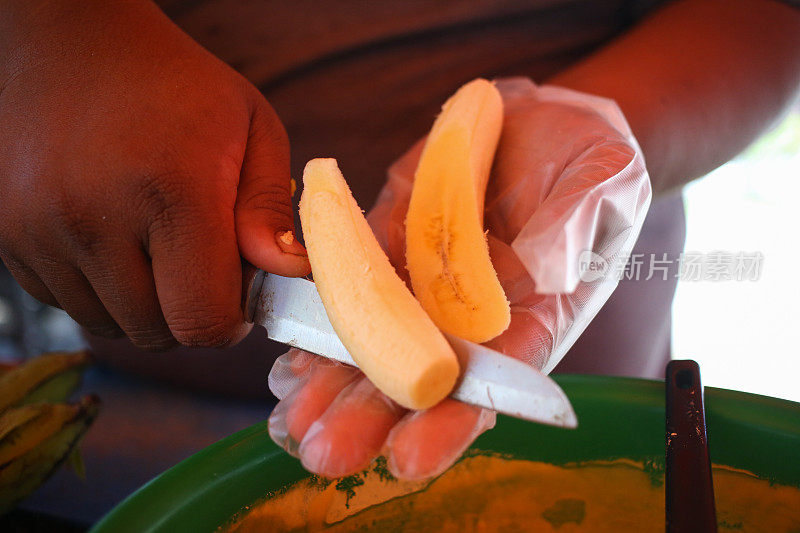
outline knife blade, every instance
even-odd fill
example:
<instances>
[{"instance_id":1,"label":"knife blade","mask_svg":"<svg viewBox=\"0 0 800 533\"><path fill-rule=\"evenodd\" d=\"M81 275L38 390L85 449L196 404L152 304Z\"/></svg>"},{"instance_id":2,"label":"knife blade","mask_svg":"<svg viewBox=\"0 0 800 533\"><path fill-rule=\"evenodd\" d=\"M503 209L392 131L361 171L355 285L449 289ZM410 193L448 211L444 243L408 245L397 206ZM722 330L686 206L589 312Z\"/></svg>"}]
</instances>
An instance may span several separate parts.
<instances>
[{"instance_id":1,"label":"knife blade","mask_svg":"<svg viewBox=\"0 0 800 533\"><path fill-rule=\"evenodd\" d=\"M459 359L461 374L450 397L463 402L490 409L515 417L535 422L567 428L577 428L577 418L567 396L553 380L530 365L481 345L444 333ZM243 309L248 320L265 328L270 339L353 366L358 366L338 337L330 322L314 283L302 278L288 278L255 270L246 275Z\"/></svg>"}]
</instances>

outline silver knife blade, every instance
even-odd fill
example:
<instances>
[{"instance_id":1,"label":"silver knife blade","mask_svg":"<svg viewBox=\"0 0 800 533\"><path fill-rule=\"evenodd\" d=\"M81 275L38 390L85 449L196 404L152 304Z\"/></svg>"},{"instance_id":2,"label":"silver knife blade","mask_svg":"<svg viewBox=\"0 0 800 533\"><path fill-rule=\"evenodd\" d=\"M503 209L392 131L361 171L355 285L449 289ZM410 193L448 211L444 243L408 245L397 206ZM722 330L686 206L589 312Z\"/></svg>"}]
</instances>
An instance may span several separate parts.
<instances>
[{"instance_id":1,"label":"silver knife blade","mask_svg":"<svg viewBox=\"0 0 800 533\"><path fill-rule=\"evenodd\" d=\"M481 345L444 333L460 360L461 375L450 397L474 405L490 409L521 419L567 428L577 428L577 418L567 396L553 380L530 365ZM352 366L358 366L339 339L330 322L314 283L301 278L288 278L272 274L259 273L255 286L250 288L248 306L253 312L253 322L265 327L269 338Z\"/></svg>"}]
</instances>

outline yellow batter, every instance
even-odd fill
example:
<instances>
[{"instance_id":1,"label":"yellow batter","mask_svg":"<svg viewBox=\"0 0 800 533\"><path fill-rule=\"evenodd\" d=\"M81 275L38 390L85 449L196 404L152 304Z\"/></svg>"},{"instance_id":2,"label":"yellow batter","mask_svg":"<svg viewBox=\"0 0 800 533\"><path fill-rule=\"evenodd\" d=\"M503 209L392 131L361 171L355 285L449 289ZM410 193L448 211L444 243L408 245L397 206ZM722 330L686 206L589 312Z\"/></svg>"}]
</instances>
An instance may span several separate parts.
<instances>
[{"instance_id":1,"label":"yellow batter","mask_svg":"<svg viewBox=\"0 0 800 533\"><path fill-rule=\"evenodd\" d=\"M657 470L629 460L600 461L564 466L492 456L479 455L464 459L440 477L430 482L401 482L390 478L381 463L362 474L330 482L313 477L302 481L254 506L230 525L220 529L228 533L301 531L462 532L574 531L609 532L634 531L664 531L664 499L663 478ZM719 531L749 531L800 532L800 489L772 484L749 473L722 466L714 466L714 477Z\"/></svg>"}]
</instances>

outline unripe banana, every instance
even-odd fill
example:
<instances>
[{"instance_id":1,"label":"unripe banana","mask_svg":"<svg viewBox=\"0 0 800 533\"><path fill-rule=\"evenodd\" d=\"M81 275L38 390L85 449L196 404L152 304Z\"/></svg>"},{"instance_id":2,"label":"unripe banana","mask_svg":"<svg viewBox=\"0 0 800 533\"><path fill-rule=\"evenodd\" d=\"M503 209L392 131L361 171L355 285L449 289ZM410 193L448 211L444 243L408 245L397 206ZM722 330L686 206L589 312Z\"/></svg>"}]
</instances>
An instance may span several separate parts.
<instances>
[{"instance_id":1,"label":"unripe banana","mask_svg":"<svg viewBox=\"0 0 800 533\"><path fill-rule=\"evenodd\" d=\"M4 513L37 488L72 452L98 413L100 401L96 396L86 396L77 404L32 404L8 410L0 416L0 514Z\"/></svg>"},{"instance_id":2,"label":"unripe banana","mask_svg":"<svg viewBox=\"0 0 800 533\"><path fill-rule=\"evenodd\" d=\"M0 374L0 414L12 407L41 402L66 400L78 386L84 369L90 364L91 359L87 351L67 353L50 353L30 360L12 369Z\"/></svg>"}]
</instances>

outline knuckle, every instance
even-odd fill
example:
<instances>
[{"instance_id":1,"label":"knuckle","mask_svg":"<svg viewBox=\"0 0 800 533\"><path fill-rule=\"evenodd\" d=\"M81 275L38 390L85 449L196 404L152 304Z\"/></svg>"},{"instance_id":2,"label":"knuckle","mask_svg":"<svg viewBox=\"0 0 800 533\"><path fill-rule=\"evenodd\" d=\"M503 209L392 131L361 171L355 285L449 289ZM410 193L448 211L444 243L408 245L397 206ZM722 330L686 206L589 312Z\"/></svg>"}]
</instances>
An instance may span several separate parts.
<instances>
[{"instance_id":1,"label":"knuckle","mask_svg":"<svg viewBox=\"0 0 800 533\"><path fill-rule=\"evenodd\" d=\"M278 216L282 217L291 216L292 208L288 184L267 183L262 185L258 191L245 199L241 207L246 210L254 210L262 212L267 215Z\"/></svg>"},{"instance_id":2,"label":"knuckle","mask_svg":"<svg viewBox=\"0 0 800 533\"><path fill-rule=\"evenodd\" d=\"M223 314L210 314L205 316L195 316L190 318L173 321L170 325L171 332L175 339L180 343L187 346L220 347L226 346L232 342L239 325L236 317Z\"/></svg>"},{"instance_id":3,"label":"knuckle","mask_svg":"<svg viewBox=\"0 0 800 533\"><path fill-rule=\"evenodd\" d=\"M290 148L290 142L287 131L271 107L269 107L270 113L272 120L269 121L269 125L266 129L266 136L271 144L284 152L288 152Z\"/></svg>"},{"instance_id":4,"label":"knuckle","mask_svg":"<svg viewBox=\"0 0 800 533\"><path fill-rule=\"evenodd\" d=\"M124 336L124 332L114 323L104 322L93 322L81 323L82 327L92 335L95 336L105 338L119 338Z\"/></svg>"},{"instance_id":5,"label":"knuckle","mask_svg":"<svg viewBox=\"0 0 800 533\"><path fill-rule=\"evenodd\" d=\"M22 263L11 254L9 250L4 247L0 240L0 263L6 267L12 274L16 270L22 270Z\"/></svg>"},{"instance_id":6,"label":"knuckle","mask_svg":"<svg viewBox=\"0 0 800 533\"><path fill-rule=\"evenodd\" d=\"M258 142L267 142L277 147L284 147L288 150L290 143L288 134L276 111L264 98L260 91L254 88L255 107L251 117L250 140Z\"/></svg>"},{"instance_id":7,"label":"knuckle","mask_svg":"<svg viewBox=\"0 0 800 533\"><path fill-rule=\"evenodd\" d=\"M100 229L94 217L87 214L85 209L81 202L69 195L60 195L56 201L55 212L55 220L65 235L70 247L82 256L96 256L102 244L102 237Z\"/></svg>"},{"instance_id":8,"label":"knuckle","mask_svg":"<svg viewBox=\"0 0 800 533\"><path fill-rule=\"evenodd\" d=\"M0 217L0 252L10 253L11 243L15 241L14 236L15 234L19 235L19 230L15 230L11 225L11 221L15 218L12 213L9 213L7 209L4 209L6 216Z\"/></svg>"},{"instance_id":9,"label":"knuckle","mask_svg":"<svg viewBox=\"0 0 800 533\"><path fill-rule=\"evenodd\" d=\"M177 219L181 217L184 204L184 197L186 193L185 173L176 171L165 171L148 175L136 181L135 189L133 195L133 209L137 212L142 213L150 223L150 229L169 226Z\"/></svg>"},{"instance_id":10,"label":"knuckle","mask_svg":"<svg viewBox=\"0 0 800 533\"><path fill-rule=\"evenodd\" d=\"M40 276L42 280L53 293L62 292L69 294L76 294L76 289L74 285L74 280L64 275L65 270L70 268L69 264L65 262L51 253L43 250L37 250L35 255L28 262L29 267Z\"/></svg>"},{"instance_id":11,"label":"knuckle","mask_svg":"<svg viewBox=\"0 0 800 533\"><path fill-rule=\"evenodd\" d=\"M197 183L197 179L190 179L188 171L177 170L172 172L165 172L140 180L135 193L134 208L144 222L141 230L146 249L153 238L157 238L160 242L178 244L182 242L188 237L196 237L199 232L213 230L210 220L224 211L227 201L227 196L224 192L224 186L217 183Z\"/></svg>"},{"instance_id":12,"label":"knuckle","mask_svg":"<svg viewBox=\"0 0 800 533\"><path fill-rule=\"evenodd\" d=\"M159 312L157 315L141 315L134 317L130 317L121 325L132 344L137 347L149 351L165 351L175 346L177 342L170 331Z\"/></svg>"},{"instance_id":13,"label":"knuckle","mask_svg":"<svg viewBox=\"0 0 800 533\"><path fill-rule=\"evenodd\" d=\"M164 329L158 329L156 330L142 331L135 333L129 333L128 336L133 345L143 350L153 352L163 352L171 349L178 345L178 342L168 330Z\"/></svg>"}]
</instances>

